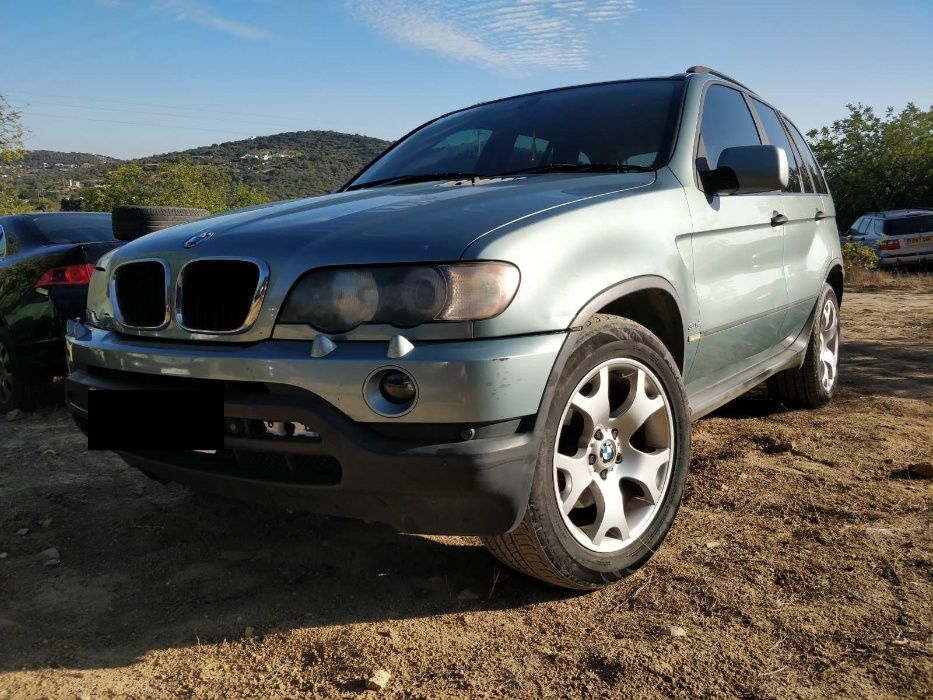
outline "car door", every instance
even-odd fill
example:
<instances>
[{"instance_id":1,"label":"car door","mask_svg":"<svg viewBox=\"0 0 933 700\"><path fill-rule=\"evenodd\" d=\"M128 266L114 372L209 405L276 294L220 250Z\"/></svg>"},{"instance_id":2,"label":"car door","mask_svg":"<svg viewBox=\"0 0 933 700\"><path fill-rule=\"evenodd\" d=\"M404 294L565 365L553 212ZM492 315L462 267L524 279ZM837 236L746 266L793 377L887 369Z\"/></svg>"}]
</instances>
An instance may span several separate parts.
<instances>
[{"instance_id":1,"label":"car door","mask_svg":"<svg viewBox=\"0 0 933 700\"><path fill-rule=\"evenodd\" d=\"M786 301L786 290L783 273L783 226L771 222L782 203L780 193L710 196L703 192L698 176L694 185L685 187L694 226L692 240L694 259L694 276L700 314L698 333L691 334L690 341L700 343L687 381L697 390L737 373L779 344ZM698 171L716 167L720 153L728 147L760 144L762 139L744 93L722 84L712 83L705 93L701 115L696 156Z\"/></svg>"},{"instance_id":2,"label":"car door","mask_svg":"<svg viewBox=\"0 0 933 700\"><path fill-rule=\"evenodd\" d=\"M807 158L802 155L777 111L757 98L751 100L768 143L782 148L788 157L789 173L788 183L781 192L781 201L778 208L786 220L783 226L783 273L787 287L787 309L782 327L782 342L786 345L793 341L800 329L799 323L807 317L812 307L812 290L800 294L797 286L807 274L808 257L819 240L818 234L821 227L835 224L826 221L831 217L823 210L821 198L814 199L813 195L819 193L820 186L813 178Z\"/></svg>"},{"instance_id":3,"label":"car door","mask_svg":"<svg viewBox=\"0 0 933 700\"><path fill-rule=\"evenodd\" d=\"M788 298L788 312L784 321L783 334L790 342L803 328L812 311L823 286L827 272L827 264L833 255L827 242L836 238L835 211L821 170L801 133L785 116L781 114L783 123L797 153L802 175L803 193L794 197L803 217L800 225L787 228L784 251ZM860 225L864 228L860 233L867 233L871 227L871 217L866 216Z\"/></svg>"}]
</instances>

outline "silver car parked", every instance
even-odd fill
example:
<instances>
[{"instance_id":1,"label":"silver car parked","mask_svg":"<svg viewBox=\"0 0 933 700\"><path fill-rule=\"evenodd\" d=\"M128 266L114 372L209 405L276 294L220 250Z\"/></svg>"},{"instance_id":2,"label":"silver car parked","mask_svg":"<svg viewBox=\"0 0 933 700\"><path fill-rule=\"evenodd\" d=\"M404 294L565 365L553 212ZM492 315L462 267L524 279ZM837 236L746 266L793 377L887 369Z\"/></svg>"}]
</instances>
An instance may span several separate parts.
<instances>
[{"instance_id":1,"label":"silver car parked","mask_svg":"<svg viewBox=\"0 0 933 700\"><path fill-rule=\"evenodd\" d=\"M80 426L95 428L89 390L221 385L226 435L217 452L122 450L125 460L154 477L232 496L384 522L409 532L482 535L492 553L513 568L559 586L589 590L620 579L646 562L669 532L682 497L690 455L691 422L764 381L780 401L815 409L836 393L843 272L833 204L822 173L800 132L783 114L742 84L710 69L695 66L681 75L562 88L498 100L444 115L409 133L334 194L224 214L141 237L101 260L91 282L87 323L70 327L68 403Z\"/></svg>"},{"instance_id":2,"label":"silver car parked","mask_svg":"<svg viewBox=\"0 0 933 700\"><path fill-rule=\"evenodd\" d=\"M933 262L933 209L918 207L916 208L867 213L856 220L845 234L842 242L858 243L872 248L879 254L878 266L906 265Z\"/></svg>"}]
</instances>

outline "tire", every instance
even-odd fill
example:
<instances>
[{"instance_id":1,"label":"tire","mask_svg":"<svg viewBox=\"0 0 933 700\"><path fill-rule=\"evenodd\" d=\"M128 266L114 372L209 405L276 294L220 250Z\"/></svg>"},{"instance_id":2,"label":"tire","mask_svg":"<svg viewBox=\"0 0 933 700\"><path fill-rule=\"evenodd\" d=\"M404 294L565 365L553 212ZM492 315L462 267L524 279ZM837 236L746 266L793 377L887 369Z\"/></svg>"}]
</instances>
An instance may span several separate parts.
<instances>
[{"instance_id":1,"label":"tire","mask_svg":"<svg viewBox=\"0 0 933 700\"><path fill-rule=\"evenodd\" d=\"M828 405L838 389L838 368L840 341L839 306L835 293L830 285L824 284L817 306L804 361L801 367L782 371L768 379L767 386L770 396L774 399L791 406L813 409ZM831 326L827 329L827 314Z\"/></svg>"},{"instance_id":2,"label":"tire","mask_svg":"<svg viewBox=\"0 0 933 700\"><path fill-rule=\"evenodd\" d=\"M5 413L15 409L28 407L30 395L29 389L30 383L17 349L7 328L0 326L0 413Z\"/></svg>"},{"instance_id":3,"label":"tire","mask_svg":"<svg viewBox=\"0 0 933 700\"><path fill-rule=\"evenodd\" d=\"M535 468L528 507L521 523L509 533L482 540L491 553L509 567L548 583L567 588L589 590L608 585L636 571L658 549L670 529L682 499L690 455L690 423L686 394L676 363L659 339L643 326L616 316L595 316L580 331L565 366L556 381ZM606 421L595 420L605 388L610 418ZM654 493L645 485L654 480Z\"/></svg>"},{"instance_id":4,"label":"tire","mask_svg":"<svg viewBox=\"0 0 933 700\"><path fill-rule=\"evenodd\" d=\"M161 206L136 206L122 205L114 208L112 215L112 227L114 236L117 240L130 241L152 232L183 223L208 216L209 212L205 209Z\"/></svg>"}]
</instances>

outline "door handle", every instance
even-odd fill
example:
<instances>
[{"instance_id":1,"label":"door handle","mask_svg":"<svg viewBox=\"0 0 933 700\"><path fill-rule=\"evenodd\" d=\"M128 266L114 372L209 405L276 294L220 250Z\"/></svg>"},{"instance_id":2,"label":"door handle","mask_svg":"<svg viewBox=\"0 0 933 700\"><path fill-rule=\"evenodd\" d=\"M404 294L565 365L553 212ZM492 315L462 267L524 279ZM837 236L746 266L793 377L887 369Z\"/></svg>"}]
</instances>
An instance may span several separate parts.
<instances>
[{"instance_id":1,"label":"door handle","mask_svg":"<svg viewBox=\"0 0 933 700\"><path fill-rule=\"evenodd\" d=\"M820 221L825 219L829 217L822 211L818 209L815 214L814 220L816 221Z\"/></svg>"},{"instance_id":2,"label":"door handle","mask_svg":"<svg viewBox=\"0 0 933 700\"><path fill-rule=\"evenodd\" d=\"M771 226L775 227L786 224L788 222L788 218L783 214L775 211L770 220Z\"/></svg>"}]
</instances>

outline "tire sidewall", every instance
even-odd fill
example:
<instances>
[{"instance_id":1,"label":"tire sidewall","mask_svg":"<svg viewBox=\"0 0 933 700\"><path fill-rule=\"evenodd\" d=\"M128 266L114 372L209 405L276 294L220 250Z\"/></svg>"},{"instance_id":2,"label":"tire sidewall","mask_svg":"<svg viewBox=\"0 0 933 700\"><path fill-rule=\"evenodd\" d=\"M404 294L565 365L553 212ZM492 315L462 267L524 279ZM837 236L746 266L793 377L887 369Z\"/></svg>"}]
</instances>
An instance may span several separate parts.
<instances>
[{"instance_id":1,"label":"tire sidewall","mask_svg":"<svg viewBox=\"0 0 933 700\"><path fill-rule=\"evenodd\" d=\"M630 322L610 321L601 324L591 333L579 339L557 381L538 456L529 507L530 515L535 522L536 533L549 553L565 555L553 564L582 587L595 587L618 579L637 568L653 555L670 529L681 502L690 457L690 423L685 392L677 369L663 345L646 329ZM571 394L586 374L603 362L616 358L628 358L646 365L658 378L672 411L675 443L669 483L659 512L637 541L620 552L605 554L586 549L575 539L566 526L554 491L553 458L560 423Z\"/></svg>"},{"instance_id":2,"label":"tire sidewall","mask_svg":"<svg viewBox=\"0 0 933 700\"><path fill-rule=\"evenodd\" d=\"M842 338L840 312L838 300L834 291L830 285L825 283L817 304L805 366L808 374L807 381L811 382L811 387L818 400L818 405L824 405L829 403L838 391L840 372L840 358L842 347ZM831 300L835 308L837 323L838 345L837 351L835 380L829 392L824 388L820 376L819 340L818 336L822 328L822 311L827 300Z\"/></svg>"},{"instance_id":3,"label":"tire sidewall","mask_svg":"<svg viewBox=\"0 0 933 700\"><path fill-rule=\"evenodd\" d=\"M12 398L8 401L0 400L0 412L4 413L23 406L25 397L24 395L25 379L23 375L24 370L18 354L17 349L11 335L6 327L0 327L0 344L5 346L10 356L13 367L13 391Z\"/></svg>"}]
</instances>

